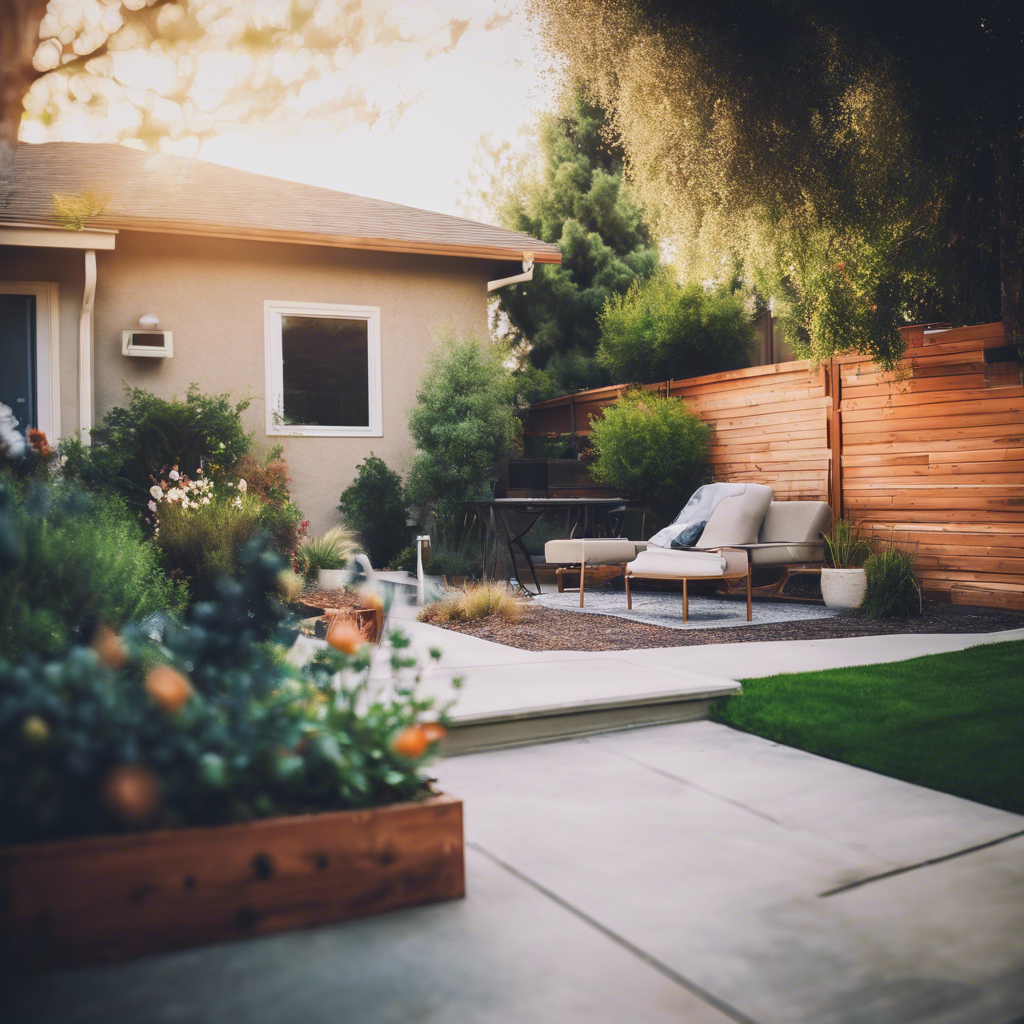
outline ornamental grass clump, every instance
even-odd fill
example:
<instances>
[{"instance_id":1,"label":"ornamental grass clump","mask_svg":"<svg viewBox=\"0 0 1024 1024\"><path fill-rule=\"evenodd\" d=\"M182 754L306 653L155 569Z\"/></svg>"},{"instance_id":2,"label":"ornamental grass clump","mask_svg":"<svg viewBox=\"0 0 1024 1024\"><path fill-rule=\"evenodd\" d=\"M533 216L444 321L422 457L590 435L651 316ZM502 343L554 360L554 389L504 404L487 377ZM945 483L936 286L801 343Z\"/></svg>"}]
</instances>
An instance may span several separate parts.
<instances>
[{"instance_id":1,"label":"ornamental grass clump","mask_svg":"<svg viewBox=\"0 0 1024 1024\"><path fill-rule=\"evenodd\" d=\"M921 613L922 607L920 588L914 572L915 559L913 554L891 546L867 558L864 564L867 581L867 592L861 611L864 616L874 619L905 618L915 617Z\"/></svg>"},{"instance_id":2,"label":"ornamental grass clump","mask_svg":"<svg viewBox=\"0 0 1024 1024\"><path fill-rule=\"evenodd\" d=\"M451 702L440 704L418 692L421 667L401 632L391 633L388 656L395 686L370 685L371 662L378 647L356 641L345 649L327 647L302 667L285 657L297 634L296 622L281 599L283 560L262 536L244 546L236 578L220 577L211 600L194 603L181 622L98 630L92 644L78 642L58 658L45 660L30 652L17 661L0 656L0 844L192 825L211 825L283 815L371 807L429 796L425 766L436 751ZM18 547L21 531L4 518L0 535Z\"/></svg>"},{"instance_id":3,"label":"ornamental grass clump","mask_svg":"<svg viewBox=\"0 0 1024 1024\"><path fill-rule=\"evenodd\" d=\"M427 606L417 615L420 621L438 624L453 622L463 622L497 616L507 622L514 623L520 621L525 605L524 601L512 594L504 584L484 582L474 584L466 588L452 591L439 600Z\"/></svg>"},{"instance_id":4,"label":"ornamental grass clump","mask_svg":"<svg viewBox=\"0 0 1024 1024\"><path fill-rule=\"evenodd\" d=\"M358 549L354 533L340 526L336 526L319 535L313 535L303 538L296 552L295 560L296 570L302 574L307 581L315 581L320 570L338 570L345 569Z\"/></svg>"},{"instance_id":5,"label":"ornamental grass clump","mask_svg":"<svg viewBox=\"0 0 1024 1024\"><path fill-rule=\"evenodd\" d=\"M849 521L840 519L835 521L829 534L824 537L826 560L829 567L841 569L861 568L872 553L869 544L857 534L853 526Z\"/></svg>"}]
</instances>

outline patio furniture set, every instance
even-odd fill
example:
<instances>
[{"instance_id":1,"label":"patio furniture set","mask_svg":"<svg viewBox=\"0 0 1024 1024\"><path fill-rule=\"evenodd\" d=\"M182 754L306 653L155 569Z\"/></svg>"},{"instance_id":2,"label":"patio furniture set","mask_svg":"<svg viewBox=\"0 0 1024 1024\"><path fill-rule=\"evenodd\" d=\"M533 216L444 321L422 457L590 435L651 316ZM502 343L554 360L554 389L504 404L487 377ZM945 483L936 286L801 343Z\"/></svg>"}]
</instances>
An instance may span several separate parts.
<instances>
[{"instance_id":1,"label":"patio furniture set","mask_svg":"<svg viewBox=\"0 0 1024 1024\"><path fill-rule=\"evenodd\" d=\"M586 586L624 576L628 609L632 607L631 581L638 579L680 582L682 586L684 623L688 618L689 582L710 579L725 584L726 594L746 594L748 622L752 620L752 596L784 596L785 586L794 575L820 573L824 558L823 534L831 523L831 507L822 501L775 501L770 487L757 484L712 484L699 488L673 523L647 541L636 541L620 536L582 536L548 541L545 545L545 562L555 565L559 592L578 590L583 608ZM618 499L533 499L530 504L536 519L549 503L573 501L598 506L604 511L623 511L627 503ZM513 536L507 528L504 535L515 566L514 542L526 558L535 583L536 574L522 538L529 526ZM752 574L755 569L779 569L779 579L769 586L753 588ZM565 576L579 575L579 588L566 588Z\"/></svg>"}]
</instances>

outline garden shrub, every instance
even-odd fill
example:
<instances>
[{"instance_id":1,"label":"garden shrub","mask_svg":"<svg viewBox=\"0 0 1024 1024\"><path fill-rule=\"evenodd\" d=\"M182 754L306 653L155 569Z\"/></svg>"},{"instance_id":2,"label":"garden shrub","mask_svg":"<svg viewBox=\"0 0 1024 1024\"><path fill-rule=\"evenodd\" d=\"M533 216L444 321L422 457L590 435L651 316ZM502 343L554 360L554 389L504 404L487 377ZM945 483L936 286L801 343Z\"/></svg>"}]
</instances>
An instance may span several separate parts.
<instances>
[{"instance_id":1,"label":"garden shrub","mask_svg":"<svg viewBox=\"0 0 1024 1024\"><path fill-rule=\"evenodd\" d=\"M864 565L867 581L867 593L861 608L862 615L872 619L916 617L921 611L921 596L919 586L914 572L915 560L912 554L890 546L866 559Z\"/></svg>"},{"instance_id":2,"label":"garden shrub","mask_svg":"<svg viewBox=\"0 0 1024 1024\"><path fill-rule=\"evenodd\" d=\"M748 365L754 339L753 323L741 299L726 291L707 291L698 284L681 285L665 271L648 279L634 281L625 295L613 295L608 298L601 316L601 340L597 357L616 382L650 383L675 378L685 378L734 369Z\"/></svg>"},{"instance_id":3,"label":"garden shrub","mask_svg":"<svg viewBox=\"0 0 1024 1024\"><path fill-rule=\"evenodd\" d=\"M840 519L833 522L831 529L824 537L825 560L828 566L834 568L860 568L871 555L871 547L857 532L853 525L848 520Z\"/></svg>"},{"instance_id":4,"label":"garden shrub","mask_svg":"<svg viewBox=\"0 0 1024 1024\"><path fill-rule=\"evenodd\" d=\"M372 565L379 568L388 565L395 555L405 547L408 539L407 512L401 477L387 466L385 462L372 454L359 466L354 480L341 494L338 510L349 527L358 534Z\"/></svg>"},{"instance_id":5,"label":"garden shrub","mask_svg":"<svg viewBox=\"0 0 1024 1024\"><path fill-rule=\"evenodd\" d=\"M0 477L0 637L0 651L13 660L30 651L49 658L63 654L72 644L88 642L99 621L116 628L131 618L140 618L158 610L181 611L188 592L174 585L161 567L158 551L145 536L138 521L117 496L93 495L69 483L35 480L26 485L17 485L11 476Z\"/></svg>"},{"instance_id":6,"label":"garden shrub","mask_svg":"<svg viewBox=\"0 0 1024 1024\"><path fill-rule=\"evenodd\" d=\"M75 645L63 658L46 663L31 655L16 663L0 657L0 844L159 827L223 823L286 814L374 806L428 795L424 765L436 751L438 728L422 719L445 718L448 708L418 694L419 664L408 655L408 639L392 633L391 670L403 673L403 685L369 691L370 645L348 654L328 648L302 669L290 665L283 653L296 634L294 621L278 596L284 562L264 541L255 540L242 551L237 579L218 581L211 601L194 604L183 623L170 626L157 643L135 625L94 649ZM130 780L138 799L128 802L119 783ZM15 530L15 547L23 543L23 533Z\"/></svg>"},{"instance_id":7,"label":"garden shrub","mask_svg":"<svg viewBox=\"0 0 1024 1024\"><path fill-rule=\"evenodd\" d=\"M425 573L436 576L457 577L479 575L481 570L481 553L479 545L468 538L459 543L453 544L444 543L432 546L429 558L424 568Z\"/></svg>"},{"instance_id":8,"label":"garden shrub","mask_svg":"<svg viewBox=\"0 0 1024 1024\"><path fill-rule=\"evenodd\" d=\"M177 465L190 470L202 466L208 476L219 477L236 464L249 450L253 435L243 429L241 414L250 404L248 398L232 405L227 394L208 396L199 392L198 385L192 384L183 399L162 399L140 388L126 388L127 406L112 409L92 434L92 445L87 447L77 439L65 439L58 448L65 461L65 473L94 487L116 490L124 496L129 505L140 510L146 505L153 475Z\"/></svg>"},{"instance_id":9,"label":"garden shrub","mask_svg":"<svg viewBox=\"0 0 1024 1024\"><path fill-rule=\"evenodd\" d=\"M417 406L409 413L409 427L417 450L407 481L407 497L411 505L433 516L436 539L441 543L459 544L472 520L467 514L468 501L491 498L501 460L516 450L522 428L514 412L515 382L497 347L483 344L471 336L458 337L450 331L440 336L438 348L432 353L417 395Z\"/></svg>"},{"instance_id":10,"label":"garden shrub","mask_svg":"<svg viewBox=\"0 0 1024 1024\"><path fill-rule=\"evenodd\" d=\"M615 488L624 496L651 509L659 519L671 520L699 484L712 430L680 400L639 389L625 391L615 404L604 409L601 416L592 418L591 443L595 452L591 471L594 478Z\"/></svg>"}]
</instances>

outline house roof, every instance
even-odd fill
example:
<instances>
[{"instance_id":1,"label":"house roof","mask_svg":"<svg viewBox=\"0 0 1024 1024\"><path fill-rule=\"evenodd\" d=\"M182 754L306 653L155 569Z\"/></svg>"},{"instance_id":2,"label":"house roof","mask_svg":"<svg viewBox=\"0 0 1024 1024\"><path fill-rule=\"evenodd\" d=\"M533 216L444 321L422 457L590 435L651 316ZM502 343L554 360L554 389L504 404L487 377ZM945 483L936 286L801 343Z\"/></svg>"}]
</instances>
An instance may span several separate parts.
<instances>
[{"instance_id":1,"label":"house roof","mask_svg":"<svg viewBox=\"0 0 1024 1024\"><path fill-rule=\"evenodd\" d=\"M94 193L105 197L103 213L88 219L88 227L282 241L352 248L518 261L530 250L538 263L560 263L558 248L528 235L461 218L221 166L216 164L109 144L60 142L41 144L22 143L16 148L10 204L0 208L0 224L54 225L53 193Z\"/></svg>"}]
</instances>

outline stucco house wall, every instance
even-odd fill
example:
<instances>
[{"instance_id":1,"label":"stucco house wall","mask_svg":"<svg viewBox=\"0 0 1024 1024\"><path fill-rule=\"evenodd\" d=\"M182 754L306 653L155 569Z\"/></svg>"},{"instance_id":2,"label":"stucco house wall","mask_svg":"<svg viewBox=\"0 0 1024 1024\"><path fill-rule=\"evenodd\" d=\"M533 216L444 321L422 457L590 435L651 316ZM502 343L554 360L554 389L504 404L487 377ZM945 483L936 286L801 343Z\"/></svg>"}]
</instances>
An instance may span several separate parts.
<instances>
[{"instance_id":1,"label":"stucco house wall","mask_svg":"<svg viewBox=\"0 0 1024 1024\"><path fill-rule=\"evenodd\" d=\"M124 386L142 387L162 397L181 396L193 381L206 393L230 392L234 398L253 398L242 419L254 433L257 455L281 443L292 474L293 497L317 531L339 520L336 508L342 489L353 479L358 465L372 452L403 473L413 453L406 421L437 330L442 324L487 337L487 282L498 264L482 260L280 243L120 231L113 250L97 252L97 281L94 321L94 422L124 399ZM265 299L380 307L383 437L267 436L266 428ZM60 290L61 433L72 434L79 421L77 336L84 275L82 252L6 247L0 250L0 281L57 281ZM158 315L161 329L173 332L174 354L170 359L127 357L121 353L122 330L137 327L141 315Z\"/></svg>"}]
</instances>

